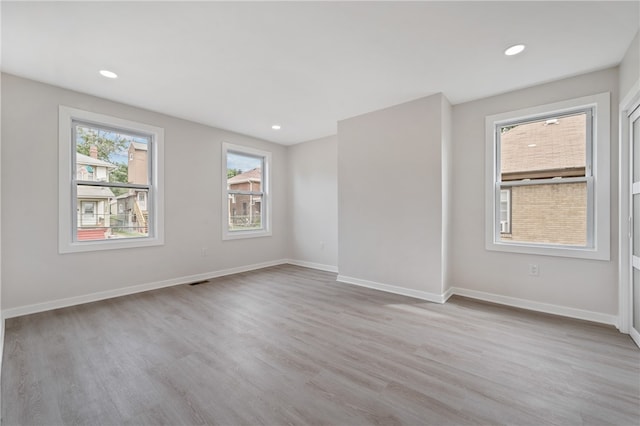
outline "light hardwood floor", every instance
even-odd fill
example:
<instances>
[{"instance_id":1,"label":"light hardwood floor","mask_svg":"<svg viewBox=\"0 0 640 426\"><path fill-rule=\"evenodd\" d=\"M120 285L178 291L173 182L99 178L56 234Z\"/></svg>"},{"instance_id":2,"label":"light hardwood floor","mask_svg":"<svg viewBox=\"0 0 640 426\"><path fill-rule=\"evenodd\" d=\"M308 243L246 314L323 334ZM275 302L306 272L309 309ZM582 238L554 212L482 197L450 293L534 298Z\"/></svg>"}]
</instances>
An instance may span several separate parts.
<instances>
[{"instance_id":1,"label":"light hardwood floor","mask_svg":"<svg viewBox=\"0 0 640 426\"><path fill-rule=\"evenodd\" d=\"M545 425L638 425L640 421L640 352L630 339L612 327L498 306L456 297L441 305L334 282L335 274L291 266L280 266L216 279L196 286L185 285L7 320L2 377L2 424L7 425L128 425L160 424L281 425L295 424L340 425L459 425L474 424Z\"/></svg>"}]
</instances>

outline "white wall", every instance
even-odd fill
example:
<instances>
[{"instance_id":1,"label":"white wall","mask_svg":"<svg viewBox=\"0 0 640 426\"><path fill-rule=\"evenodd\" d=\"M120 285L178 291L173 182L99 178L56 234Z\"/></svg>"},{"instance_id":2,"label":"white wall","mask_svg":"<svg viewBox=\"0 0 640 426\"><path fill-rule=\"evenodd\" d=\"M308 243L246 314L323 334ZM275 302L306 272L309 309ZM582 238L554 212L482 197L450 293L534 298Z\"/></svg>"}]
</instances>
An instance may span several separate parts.
<instances>
[{"instance_id":1,"label":"white wall","mask_svg":"<svg viewBox=\"0 0 640 426\"><path fill-rule=\"evenodd\" d=\"M624 58L619 67L620 88L620 92L621 97L624 97L640 79L640 32L638 32L627 50Z\"/></svg>"},{"instance_id":2,"label":"white wall","mask_svg":"<svg viewBox=\"0 0 640 426\"><path fill-rule=\"evenodd\" d=\"M290 242L290 257L294 263L337 272L338 258L338 231L337 174L337 135L295 145L288 147L288 159L289 207L291 223Z\"/></svg>"},{"instance_id":3,"label":"white wall","mask_svg":"<svg viewBox=\"0 0 640 426\"><path fill-rule=\"evenodd\" d=\"M442 109L442 95L438 94L338 122L338 125L339 280L365 285L394 287L411 290L407 293L437 300L442 295L443 279L443 224Z\"/></svg>"},{"instance_id":4,"label":"white wall","mask_svg":"<svg viewBox=\"0 0 640 426\"><path fill-rule=\"evenodd\" d=\"M2 75L2 82L2 251L2 306L6 310L101 292L108 292L125 287L160 282L256 264L278 262L288 255L287 169L286 147L229 132L9 75ZM57 242L58 108L60 104L159 126L165 128L165 245L157 247L58 255ZM225 241L221 240L221 145L222 141L253 147L272 152L273 237ZM201 256L201 248L207 248L208 257Z\"/></svg>"},{"instance_id":5,"label":"white wall","mask_svg":"<svg viewBox=\"0 0 640 426\"><path fill-rule=\"evenodd\" d=\"M618 88L618 68L604 70L463 104L453 106L453 169L452 262L454 266L451 279L454 287L511 298L522 299L539 304L547 304L572 309L576 312L581 310L606 315L617 315L617 240L618 231L617 196L618 150L617 146ZM505 253L488 251L484 247L484 204L485 164L484 159L485 133L485 116L594 94L611 91L611 261L599 261ZM528 277L528 263L539 264L539 277Z\"/></svg>"},{"instance_id":6,"label":"white wall","mask_svg":"<svg viewBox=\"0 0 640 426\"><path fill-rule=\"evenodd\" d=\"M616 314L617 210L617 128L618 74L614 68L451 107L441 94L339 122L339 135L284 148L267 142L8 75L3 75L1 180L2 202L2 308L10 309L144 284L289 259L308 265L339 269L341 276L386 285L390 289L437 296L452 288L605 314ZM484 250L484 116L605 91L612 91L612 224L612 259L607 262L490 252ZM166 134L166 246L108 252L58 255L57 250L57 110L59 103L164 127ZM273 152L274 237L221 242L219 163L222 140ZM620 68L621 76L638 74L632 50L638 43L637 36ZM540 264L540 278L527 277L528 263ZM98 275L94 270L105 262L111 265ZM208 248L208 257L201 257L201 248Z\"/></svg>"}]
</instances>

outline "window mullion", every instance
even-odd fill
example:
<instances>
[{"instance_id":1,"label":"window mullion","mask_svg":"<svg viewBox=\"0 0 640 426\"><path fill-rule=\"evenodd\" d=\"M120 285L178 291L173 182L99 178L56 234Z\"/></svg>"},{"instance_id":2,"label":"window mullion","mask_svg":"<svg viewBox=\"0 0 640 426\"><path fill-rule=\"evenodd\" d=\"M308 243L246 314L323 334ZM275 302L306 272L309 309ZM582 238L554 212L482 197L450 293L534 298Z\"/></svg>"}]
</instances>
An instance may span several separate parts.
<instances>
[{"instance_id":1,"label":"window mullion","mask_svg":"<svg viewBox=\"0 0 640 426\"><path fill-rule=\"evenodd\" d=\"M233 190L227 190L228 194L233 195L253 195L257 196L264 195L264 192L249 191Z\"/></svg>"},{"instance_id":2,"label":"window mullion","mask_svg":"<svg viewBox=\"0 0 640 426\"><path fill-rule=\"evenodd\" d=\"M560 178L540 179L525 180L509 181L501 181L497 182L497 185L504 187L527 186L536 185L564 184L573 183L588 182L591 177L583 177Z\"/></svg>"},{"instance_id":3,"label":"window mullion","mask_svg":"<svg viewBox=\"0 0 640 426\"><path fill-rule=\"evenodd\" d=\"M113 188L136 189L145 189L150 190L151 185L123 183L119 182L97 181L76 180L75 182L77 185L84 186L107 187Z\"/></svg>"}]
</instances>

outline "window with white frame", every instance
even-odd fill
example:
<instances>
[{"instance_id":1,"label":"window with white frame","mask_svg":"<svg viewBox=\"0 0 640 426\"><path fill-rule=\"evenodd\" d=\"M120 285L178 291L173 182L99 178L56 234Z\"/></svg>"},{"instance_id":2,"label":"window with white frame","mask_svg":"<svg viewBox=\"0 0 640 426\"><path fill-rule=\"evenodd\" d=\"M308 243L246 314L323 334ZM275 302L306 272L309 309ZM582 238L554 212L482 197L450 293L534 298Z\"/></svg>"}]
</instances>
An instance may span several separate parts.
<instances>
[{"instance_id":1,"label":"window with white frame","mask_svg":"<svg viewBox=\"0 0 640 426\"><path fill-rule=\"evenodd\" d=\"M264 151L232 144L224 143L222 156L223 208L223 239L230 239L256 237L271 235L270 217L271 207L269 188L270 179L269 178L271 154Z\"/></svg>"},{"instance_id":2,"label":"window with white frame","mask_svg":"<svg viewBox=\"0 0 640 426\"><path fill-rule=\"evenodd\" d=\"M157 127L67 107L60 105L59 114L59 249L61 253L159 245L163 243L163 192L162 187L163 129Z\"/></svg>"},{"instance_id":3,"label":"window with white frame","mask_svg":"<svg viewBox=\"0 0 640 426\"><path fill-rule=\"evenodd\" d=\"M609 93L487 117L487 140L486 247L491 250L600 259L609 259Z\"/></svg>"}]
</instances>

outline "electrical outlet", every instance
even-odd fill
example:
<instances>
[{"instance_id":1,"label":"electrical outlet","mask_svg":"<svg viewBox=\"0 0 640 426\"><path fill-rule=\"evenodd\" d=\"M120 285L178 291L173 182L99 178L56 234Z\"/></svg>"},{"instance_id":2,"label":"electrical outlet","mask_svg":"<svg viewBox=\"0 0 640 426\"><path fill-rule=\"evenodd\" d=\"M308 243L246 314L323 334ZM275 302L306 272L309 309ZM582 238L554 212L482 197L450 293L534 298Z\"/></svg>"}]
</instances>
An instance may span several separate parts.
<instances>
[{"instance_id":1,"label":"electrical outlet","mask_svg":"<svg viewBox=\"0 0 640 426\"><path fill-rule=\"evenodd\" d=\"M539 276L539 268L538 264L529 264L529 276Z\"/></svg>"},{"instance_id":2,"label":"electrical outlet","mask_svg":"<svg viewBox=\"0 0 640 426\"><path fill-rule=\"evenodd\" d=\"M204 246L201 250L201 255L202 257L206 257L207 255L207 248L205 247Z\"/></svg>"},{"instance_id":3,"label":"electrical outlet","mask_svg":"<svg viewBox=\"0 0 640 426\"><path fill-rule=\"evenodd\" d=\"M324 250L324 247L325 245L323 241L321 241L320 244L320 249L323 250Z\"/></svg>"}]
</instances>

